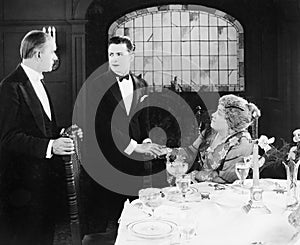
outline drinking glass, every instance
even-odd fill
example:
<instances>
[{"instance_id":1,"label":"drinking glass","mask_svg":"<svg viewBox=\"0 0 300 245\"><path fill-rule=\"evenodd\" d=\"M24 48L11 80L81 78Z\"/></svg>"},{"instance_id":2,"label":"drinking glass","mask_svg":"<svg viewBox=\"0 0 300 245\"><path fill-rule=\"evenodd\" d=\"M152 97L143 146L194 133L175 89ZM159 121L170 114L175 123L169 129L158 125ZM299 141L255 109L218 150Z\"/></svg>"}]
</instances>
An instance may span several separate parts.
<instances>
[{"instance_id":1,"label":"drinking glass","mask_svg":"<svg viewBox=\"0 0 300 245\"><path fill-rule=\"evenodd\" d=\"M178 161L170 162L168 160L166 164L167 180L171 187L172 182L174 177L177 178L177 176L179 176L186 173L188 170L188 163L182 161Z\"/></svg>"},{"instance_id":2,"label":"drinking glass","mask_svg":"<svg viewBox=\"0 0 300 245\"><path fill-rule=\"evenodd\" d=\"M240 181L240 186L243 187L244 187L244 182L248 175L250 167L250 164L246 162L237 162L235 165L235 170L236 174Z\"/></svg>"},{"instance_id":3,"label":"drinking glass","mask_svg":"<svg viewBox=\"0 0 300 245\"><path fill-rule=\"evenodd\" d=\"M180 244L190 244L197 234L197 230L198 224L197 215L195 215L194 210L185 210L180 212L178 216L179 230L179 234Z\"/></svg>"},{"instance_id":4,"label":"drinking glass","mask_svg":"<svg viewBox=\"0 0 300 245\"><path fill-rule=\"evenodd\" d=\"M167 181L170 187L172 186L173 178L174 180L174 175L171 173L175 172L172 170L172 163L167 161L166 164L166 171Z\"/></svg>"},{"instance_id":5,"label":"drinking glass","mask_svg":"<svg viewBox=\"0 0 300 245\"><path fill-rule=\"evenodd\" d=\"M152 212L152 217L154 217L155 208L156 208L162 204L162 202L161 189L157 188L148 188L144 189L141 189L139 192L139 198L143 203L145 205L151 208Z\"/></svg>"},{"instance_id":6,"label":"drinking glass","mask_svg":"<svg viewBox=\"0 0 300 245\"><path fill-rule=\"evenodd\" d=\"M176 185L177 187L180 191L182 195L183 201L184 202L186 202L186 194L189 190L190 188L191 178L190 174L183 174L176 177ZM181 209L188 209L188 206L182 204Z\"/></svg>"}]
</instances>

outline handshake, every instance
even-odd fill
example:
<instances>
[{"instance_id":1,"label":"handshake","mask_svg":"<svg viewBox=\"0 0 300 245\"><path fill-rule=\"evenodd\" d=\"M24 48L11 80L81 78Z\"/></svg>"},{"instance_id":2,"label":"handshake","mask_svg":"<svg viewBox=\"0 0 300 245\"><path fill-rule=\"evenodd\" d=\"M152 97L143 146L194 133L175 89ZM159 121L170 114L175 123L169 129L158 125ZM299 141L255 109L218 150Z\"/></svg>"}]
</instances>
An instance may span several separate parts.
<instances>
[{"instance_id":1,"label":"handshake","mask_svg":"<svg viewBox=\"0 0 300 245\"><path fill-rule=\"evenodd\" d=\"M136 149L135 147L135 152L139 153L144 154L147 156L149 156L155 159L158 158L163 158L169 153L173 150L165 146L154 143L146 142L148 143L137 144Z\"/></svg>"}]
</instances>

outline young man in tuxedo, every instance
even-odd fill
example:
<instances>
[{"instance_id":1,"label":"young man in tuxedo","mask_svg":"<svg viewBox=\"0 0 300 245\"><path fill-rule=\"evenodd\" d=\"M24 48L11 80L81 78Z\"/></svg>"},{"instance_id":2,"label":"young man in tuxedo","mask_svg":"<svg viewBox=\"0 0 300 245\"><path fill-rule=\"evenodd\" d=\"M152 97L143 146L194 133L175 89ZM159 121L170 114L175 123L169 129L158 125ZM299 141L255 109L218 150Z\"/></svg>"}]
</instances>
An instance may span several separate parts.
<instances>
[{"instance_id":1,"label":"young man in tuxedo","mask_svg":"<svg viewBox=\"0 0 300 245\"><path fill-rule=\"evenodd\" d=\"M50 35L38 30L34 30L26 34L21 43L20 52L22 61L13 72L6 77L0 84L0 170L1 175L0 182L1 211L0 224L0 244L13 245L49 245L53 243L55 215L57 210L56 203L61 200L55 199L61 196L56 192L61 188L66 188L66 186L59 186L60 171L64 171L64 166L59 155L69 155L74 153L74 145L72 139L60 137L59 130L56 124L54 112L50 98L42 79L44 72L51 72L54 62L57 58L55 53L56 47L55 41Z\"/></svg>"},{"instance_id":2,"label":"young man in tuxedo","mask_svg":"<svg viewBox=\"0 0 300 245\"><path fill-rule=\"evenodd\" d=\"M100 148L106 157L113 166L123 172L134 175L143 175L143 161L135 161L141 158L142 155L160 156L161 152L161 146L152 143L148 137L148 133L147 116L145 108L141 110L141 104L147 96L146 89L147 85L146 81L130 72L130 67L134 57L134 45L128 37L115 36L110 39L108 46L109 70L101 76L98 80L103 87L110 87L104 95L97 110L95 125L97 138Z\"/></svg>"},{"instance_id":3,"label":"young man in tuxedo","mask_svg":"<svg viewBox=\"0 0 300 245\"><path fill-rule=\"evenodd\" d=\"M148 136L148 129L147 108L144 107L147 99L147 84L145 80L135 75L129 70L134 57L134 45L128 37L122 36L113 36L108 43L108 57L109 69L98 77L95 81L94 89L101 91L103 95L98 106L95 119L95 132L99 148L109 163L116 169L126 174L134 176L143 176L149 174L145 166L145 157L155 157L162 154L160 145L152 143ZM123 207L124 202L128 196L124 195L108 190L94 182L91 189L90 210L92 214L88 215L99 221L101 220L105 222L109 219L116 223ZM112 179L113 183L118 183L118 179ZM98 213L93 207L98 207ZM119 183L121 185L126 185L126 183ZM97 227L101 227L100 223ZM142 189L142 182L140 187Z\"/></svg>"}]
</instances>

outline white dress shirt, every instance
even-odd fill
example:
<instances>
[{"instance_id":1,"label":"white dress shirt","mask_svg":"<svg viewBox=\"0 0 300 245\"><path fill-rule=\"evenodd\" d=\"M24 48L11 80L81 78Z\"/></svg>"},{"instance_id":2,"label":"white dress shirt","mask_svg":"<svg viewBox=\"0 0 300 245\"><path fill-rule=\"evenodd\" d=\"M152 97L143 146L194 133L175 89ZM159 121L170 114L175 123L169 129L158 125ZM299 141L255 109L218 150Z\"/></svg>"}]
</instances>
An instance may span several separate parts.
<instances>
[{"instance_id":1,"label":"white dress shirt","mask_svg":"<svg viewBox=\"0 0 300 245\"><path fill-rule=\"evenodd\" d=\"M47 94L43 85L41 81L43 78L43 77L42 73L38 73L38 72L23 64L21 64L21 65L29 79L33 87L35 92L39 99L46 114L51 121L51 113L49 101Z\"/></svg>"},{"instance_id":2,"label":"white dress shirt","mask_svg":"<svg viewBox=\"0 0 300 245\"><path fill-rule=\"evenodd\" d=\"M34 70L22 63L21 64L21 65L30 81L38 98L42 105L43 109L50 120L51 122L51 112L49 100L47 94L43 85L41 81L43 77L42 73L40 73ZM50 140L48 145L46 154L46 158L50 158L52 157L52 153L51 152L52 148L53 140Z\"/></svg>"},{"instance_id":3,"label":"white dress shirt","mask_svg":"<svg viewBox=\"0 0 300 245\"><path fill-rule=\"evenodd\" d=\"M129 116L130 111L133 98L133 94L134 90L133 83L131 76L129 76L129 79L123 79L120 83L118 76L117 79L118 83L124 103L127 115ZM137 145L137 143L135 140L131 139L129 144L124 151L126 154L131 155Z\"/></svg>"},{"instance_id":4,"label":"white dress shirt","mask_svg":"<svg viewBox=\"0 0 300 245\"><path fill-rule=\"evenodd\" d=\"M126 111L127 115L129 115L132 102L133 96L133 91L134 89L132 79L130 75L129 78L130 79L124 79L120 82L118 77L117 79L118 83L121 93L125 106Z\"/></svg>"},{"instance_id":5,"label":"white dress shirt","mask_svg":"<svg viewBox=\"0 0 300 245\"><path fill-rule=\"evenodd\" d=\"M118 84L121 92L122 98L124 102L127 115L129 115L133 98L133 94L134 90L132 78L133 77L129 76L129 79L124 79L120 82L118 76L117 78ZM131 155L132 153L135 149L138 143L135 140L131 139L129 144L124 151L126 154ZM152 140L149 138L147 138L143 140L143 143L152 143Z\"/></svg>"}]
</instances>

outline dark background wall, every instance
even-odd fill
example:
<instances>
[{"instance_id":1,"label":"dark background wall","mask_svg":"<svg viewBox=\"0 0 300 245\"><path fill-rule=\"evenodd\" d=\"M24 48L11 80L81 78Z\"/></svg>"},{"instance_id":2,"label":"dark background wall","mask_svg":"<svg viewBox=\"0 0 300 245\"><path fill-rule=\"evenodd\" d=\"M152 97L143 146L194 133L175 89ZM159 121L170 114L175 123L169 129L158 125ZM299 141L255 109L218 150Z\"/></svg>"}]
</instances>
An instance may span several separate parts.
<instances>
[{"instance_id":1,"label":"dark background wall","mask_svg":"<svg viewBox=\"0 0 300 245\"><path fill-rule=\"evenodd\" d=\"M54 100L54 104L60 126L70 124L72 112L72 106L79 90L86 77L92 73L96 68L107 61L106 49L107 49L108 28L116 19L127 13L137 9L166 4L197 4L218 9L238 19L243 26L245 35L244 39L245 51L245 79L246 89L243 95L252 101L258 104L262 111L262 116L259 123L260 133L284 138L290 140L292 130L300 126L300 1L296 0L200 0L196 1L136 0L119 1L109 0L34 0L27 1L20 0L0 0L0 79L6 76L20 61L18 51L21 39L28 30L35 29L40 29L44 26L54 25L57 29L57 40L61 65L57 71L46 75L47 86Z\"/></svg>"}]
</instances>

